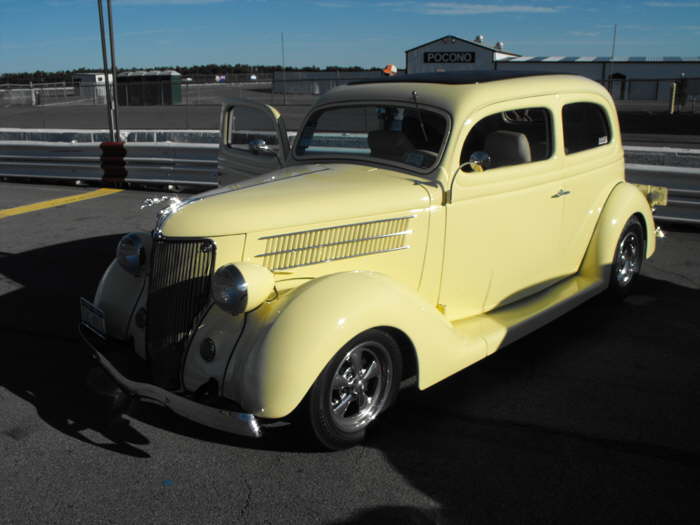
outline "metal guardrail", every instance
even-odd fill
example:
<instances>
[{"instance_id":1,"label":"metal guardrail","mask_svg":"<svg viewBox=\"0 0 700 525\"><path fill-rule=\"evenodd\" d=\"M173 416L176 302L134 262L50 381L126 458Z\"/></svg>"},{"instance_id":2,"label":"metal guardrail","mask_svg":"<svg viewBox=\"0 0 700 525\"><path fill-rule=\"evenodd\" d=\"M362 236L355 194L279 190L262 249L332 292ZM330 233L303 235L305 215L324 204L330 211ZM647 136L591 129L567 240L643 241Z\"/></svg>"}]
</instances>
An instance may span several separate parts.
<instances>
[{"instance_id":1,"label":"metal guardrail","mask_svg":"<svg viewBox=\"0 0 700 525\"><path fill-rule=\"evenodd\" d=\"M673 222L700 225L700 167L685 167L627 163L626 168L626 177L630 182L668 187L668 205L657 208L654 215L656 220L663 222Z\"/></svg>"},{"instance_id":2,"label":"metal guardrail","mask_svg":"<svg viewBox=\"0 0 700 525\"><path fill-rule=\"evenodd\" d=\"M126 185L165 185L203 187L215 187L219 185L216 164L218 144L137 144L125 144L127 152L125 159L126 176L123 181ZM18 141L0 143L0 177L18 179L72 180L90 182L102 182L104 175L102 153L99 143L91 144L28 143Z\"/></svg>"},{"instance_id":3,"label":"metal guardrail","mask_svg":"<svg viewBox=\"0 0 700 525\"><path fill-rule=\"evenodd\" d=\"M218 144L165 144L159 145L135 144L127 146L126 168L127 172L127 182L138 184L168 184L207 187L215 187L219 186L217 163Z\"/></svg>"},{"instance_id":4,"label":"metal guardrail","mask_svg":"<svg viewBox=\"0 0 700 525\"><path fill-rule=\"evenodd\" d=\"M219 176L217 170L218 144L146 143L126 143L125 169L127 174L122 183L128 185L164 185L206 188L219 186ZM99 143L87 144L66 144L13 141L0 143L0 177L15 179L35 179L101 182L105 179L102 152ZM662 148L629 147L630 153L656 154L667 149L669 154L686 156L683 166L675 166L628 162L626 166L626 179L632 183L667 187L669 191L668 206L656 208L655 216L658 221L686 223L700 225L700 150L686 150ZM692 161L687 162L689 154Z\"/></svg>"}]
</instances>

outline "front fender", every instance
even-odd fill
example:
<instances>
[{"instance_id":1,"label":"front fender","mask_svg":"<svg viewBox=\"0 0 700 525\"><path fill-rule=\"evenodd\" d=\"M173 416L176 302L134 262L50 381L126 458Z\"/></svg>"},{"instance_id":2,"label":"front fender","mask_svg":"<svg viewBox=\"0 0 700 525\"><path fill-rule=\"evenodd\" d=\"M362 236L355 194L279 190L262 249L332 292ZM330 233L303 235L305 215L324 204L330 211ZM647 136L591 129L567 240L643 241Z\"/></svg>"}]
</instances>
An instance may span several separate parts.
<instances>
[{"instance_id":1,"label":"front fender","mask_svg":"<svg viewBox=\"0 0 700 525\"><path fill-rule=\"evenodd\" d=\"M115 258L103 275L97 289L94 299L94 304L104 312L107 334L115 339L126 340L129 336L129 327L131 318L145 287L146 279L144 275L137 277L129 273L120 266Z\"/></svg>"},{"instance_id":2,"label":"front fender","mask_svg":"<svg viewBox=\"0 0 700 525\"><path fill-rule=\"evenodd\" d=\"M369 272L345 272L318 278L297 288L278 301L267 304L250 314L231 369L227 375L224 390L225 396L238 400L245 409L263 417L276 418L287 416L300 403L322 370L338 350L356 335L371 328L386 326L398 329L408 336L416 352L419 388L424 389L487 355L485 343L480 336L459 336L442 314L413 290L381 274Z\"/></svg>"},{"instance_id":3,"label":"front fender","mask_svg":"<svg viewBox=\"0 0 700 525\"><path fill-rule=\"evenodd\" d=\"M614 187L605 203L581 266L580 274L584 276L607 281L608 273L613 261L617 242L628 219L636 214L642 216L645 229L646 245L646 259L654 253L656 244L655 227L651 209L645 197L637 187L625 182L621 182Z\"/></svg>"}]
</instances>

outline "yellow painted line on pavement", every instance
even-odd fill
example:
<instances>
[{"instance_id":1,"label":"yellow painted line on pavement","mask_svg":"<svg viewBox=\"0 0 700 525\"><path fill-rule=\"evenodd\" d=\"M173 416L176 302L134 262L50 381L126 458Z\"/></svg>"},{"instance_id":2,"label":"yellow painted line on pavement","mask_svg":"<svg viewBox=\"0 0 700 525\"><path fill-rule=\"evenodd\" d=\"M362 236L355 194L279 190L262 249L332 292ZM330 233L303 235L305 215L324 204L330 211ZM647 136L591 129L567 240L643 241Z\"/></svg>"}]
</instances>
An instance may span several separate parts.
<instances>
[{"instance_id":1,"label":"yellow painted line on pavement","mask_svg":"<svg viewBox=\"0 0 700 525\"><path fill-rule=\"evenodd\" d=\"M26 205L0 210L0 219L12 216L68 204L90 199L101 197L124 191L120 189L104 188L77 195L59 198Z\"/></svg>"}]
</instances>

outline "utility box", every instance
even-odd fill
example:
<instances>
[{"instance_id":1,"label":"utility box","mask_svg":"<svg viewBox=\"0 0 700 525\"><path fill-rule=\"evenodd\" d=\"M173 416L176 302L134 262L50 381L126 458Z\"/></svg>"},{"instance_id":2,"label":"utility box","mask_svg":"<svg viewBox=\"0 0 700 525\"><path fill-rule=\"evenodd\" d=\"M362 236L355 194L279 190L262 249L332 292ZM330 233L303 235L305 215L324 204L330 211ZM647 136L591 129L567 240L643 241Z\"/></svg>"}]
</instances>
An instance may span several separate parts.
<instances>
[{"instance_id":1,"label":"utility box","mask_svg":"<svg viewBox=\"0 0 700 525\"><path fill-rule=\"evenodd\" d=\"M166 105L181 104L181 74L173 70L164 71L141 71L123 72L118 75L118 96L119 106Z\"/></svg>"},{"instance_id":2,"label":"utility box","mask_svg":"<svg viewBox=\"0 0 700 525\"><path fill-rule=\"evenodd\" d=\"M75 73L72 78L74 88L74 92L76 96L87 101L91 101L95 104L105 104L106 96L106 85L111 86L113 80L111 72L107 76L107 84L105 81L105 74L102 72L91 72L87 73Z\"/></svg>"}]
</instances>

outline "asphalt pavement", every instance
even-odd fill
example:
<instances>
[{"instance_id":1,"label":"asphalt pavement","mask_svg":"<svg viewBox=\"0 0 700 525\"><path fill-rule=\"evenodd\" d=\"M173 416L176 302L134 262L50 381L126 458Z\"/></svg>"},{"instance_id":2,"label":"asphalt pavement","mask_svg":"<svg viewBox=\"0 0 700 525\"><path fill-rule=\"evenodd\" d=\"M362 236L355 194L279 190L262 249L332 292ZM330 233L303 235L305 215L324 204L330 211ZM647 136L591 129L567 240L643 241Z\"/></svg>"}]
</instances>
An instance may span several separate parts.
<instances>
[{"instance_id":1,"label":"asphalt pavement","mask_svg":"<svg viewBox=\"0 0 700 525\"><path fill-rule=\"evenodd\" d=\"M122 233L152 228L157 207L140 209L146 198L165 194L130 190L92 199L0 218L0 523L433 523L635 523L697 523L700 488L700 229L667 226L655 257L646 263L636 291L620 305L594 299L540 330L424 392L403 390L397 405L371 428L365 445L334 453L315 451L289 427L272 428L261 441L233 437L184 420L162 408L142 402L117 421L106 418L102 404L82 387L90 363L76 333L79 296L91 297ZM95 190L85 187L0 183L0 211Z\"/></svg>"}]
</instances>

